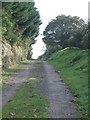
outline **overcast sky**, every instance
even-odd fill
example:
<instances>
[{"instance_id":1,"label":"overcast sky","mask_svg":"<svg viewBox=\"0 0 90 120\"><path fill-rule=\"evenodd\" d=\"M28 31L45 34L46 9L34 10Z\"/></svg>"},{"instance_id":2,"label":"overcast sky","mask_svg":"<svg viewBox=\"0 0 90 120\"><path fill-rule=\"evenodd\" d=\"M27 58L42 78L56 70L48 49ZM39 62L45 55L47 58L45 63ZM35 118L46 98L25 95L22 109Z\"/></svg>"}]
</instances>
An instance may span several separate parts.
<instances>
[{"instance_id":1,"label":"overcast sky","mask_svg":"<svg viewBox=\"0 0 90 120\"><path fill-rule=\"evenodd\" d=\"M42 34L44 30L48 23L49 21L50 23L51 19L53 19L59 15L65 14L66 15L78 16L84 19L85 20L89 19L88 18L88 1L90 0L33 0L35 1L35 5L38 9L43 23L40 27L40 34ZM44 45L42 41L42 37L44 37L40 35L36 38L37 42L34 46L33 44L33 56L31 57L36 58L40 55L43 54L42 49L42 48Z\"/></svg>"}]
</instances>

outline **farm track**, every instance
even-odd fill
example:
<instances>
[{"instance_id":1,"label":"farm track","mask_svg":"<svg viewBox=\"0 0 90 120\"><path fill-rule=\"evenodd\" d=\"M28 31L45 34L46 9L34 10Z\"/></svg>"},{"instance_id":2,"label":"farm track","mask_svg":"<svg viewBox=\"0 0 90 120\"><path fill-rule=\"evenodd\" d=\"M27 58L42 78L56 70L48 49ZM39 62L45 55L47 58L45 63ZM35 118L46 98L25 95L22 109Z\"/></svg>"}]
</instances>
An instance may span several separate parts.
<instances>
[{"instance_id":1,"label":"farm track","mask_svg":"<svg viewBox=\"0 0 90 120\"><path fill-rule=\"evenodd\" d=\"M75 98L74 97L68 88L68 87L64 82L61 77L58 73L54 68L54 67L47 62L45 61L42 62L38 61L31 61L30 64L26 65L25 64L22 70L20 71L11 76L9 80L7 81L3 87L2 92L2 106L4 107L9 101L13 100L13 98L20 87L22 85L26 82L27 82L28 77L38 78L37 79L37 89L39 89L40 93L47 97L47 98L49 102L48 114L48 118L80 118L80 117L77 111L77 106L75 102Z\"/></svg>"}]
</instances>

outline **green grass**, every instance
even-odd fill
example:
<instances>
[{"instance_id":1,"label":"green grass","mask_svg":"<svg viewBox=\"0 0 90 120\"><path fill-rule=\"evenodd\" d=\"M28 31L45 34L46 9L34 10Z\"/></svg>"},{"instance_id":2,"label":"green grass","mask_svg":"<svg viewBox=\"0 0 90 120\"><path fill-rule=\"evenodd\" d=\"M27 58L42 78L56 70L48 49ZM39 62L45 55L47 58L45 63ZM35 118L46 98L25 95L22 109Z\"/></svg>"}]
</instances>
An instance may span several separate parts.
<instances>
[{"instance_id":1,"label":"green grass","mask_svg":"<svg viewBox=\"0 0 90 120\"><path fill-rule=\"evenodd\" d=\"M78 105L78 108L80 112L82 117L85 118L83 117L88 117L88 50L81 50L78 48L73 47L71 48L67 47L69 48L66 48L53 54L52 55L48 60L48 61L54 65L62 77L73 93L76 98L76 101Z\"/></svg>"},{"instance_id":2,"label":"green grass","mask_svg":"<svg viewBox=\"0 0 90 120\"><path fill-rule=\"evenodd\" d=\"M48 102L46 98L44 97L46 96L43 96L39 95L39 90L37 90L36 83L37 83L37 79L35 78L29 78L28 82L26 83L22 86L21 87L18 91L16 95L13 100L13 101L10 102L3 108L2 113L3 113L2 116L4 118L47 118L47 112Z\"/></svg>"},{"instance_id":3,"label":"green grass","mask_svg":"<svg viewBox=\"0 0 90 120\"><path fill-rule=\"evenodd\" d=\"M3 84L6 80L10 79L9 78L12 74L21 70L23 64L29 64L31 62L27 60L23 60L25 61L20 62L20 64L15 64L11 66L8 68L2 69L2 82Z\"/></svg>"},{"instance_id":4,"label":"green grass","mask_svg":"<svg viewBox=\"0 0 90 120\"><path fill-rule=\"evenodd\" d=\"M22 63L20 64L29 64L30 62L30 60L25 60L20 62Z\"/></svg>"},{"instance_id":5,"label":"green grass","mask_svg":"<svg viewBox=\"0 0 90 120\"><path fill-rule=\"evenodd\" d=\"M21 67L21 65L20 64L16 64L8 68L2 69L2 80L3 82L7 80L10 76L11 75L15 72L19 71Z\"/></svg>"}]
</instances>

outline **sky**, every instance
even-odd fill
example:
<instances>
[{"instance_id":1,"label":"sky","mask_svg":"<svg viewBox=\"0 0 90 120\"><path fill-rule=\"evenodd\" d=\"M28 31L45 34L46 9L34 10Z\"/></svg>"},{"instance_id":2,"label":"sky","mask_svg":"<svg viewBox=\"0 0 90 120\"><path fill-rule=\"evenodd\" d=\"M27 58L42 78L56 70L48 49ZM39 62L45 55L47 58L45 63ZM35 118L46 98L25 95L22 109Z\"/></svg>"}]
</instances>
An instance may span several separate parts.
<instances>
[{"instance_id":1,"label":"sky","mask_svg":"<svg viewBox=\"0 0 90 120\"><path fill-rule=\"evenodd\" d=\"M32 49L33 54L32 57L33 59L37 59L38 57L39 56L43 54L45 49L45 46L42 40L43 36L42 37L43 32L50 21L59 15L65 14L63 15L79 16L81 18L85 19L83 20L88 20L88 4L89 0L34 0L35 4L35 5L37 8L40 14L41 18L41 19L43 23L40 27L39 33L41 34L36 38L37 42L36 41L35 45L32 46L33 50Z\"/></svg>"}]
</instances>

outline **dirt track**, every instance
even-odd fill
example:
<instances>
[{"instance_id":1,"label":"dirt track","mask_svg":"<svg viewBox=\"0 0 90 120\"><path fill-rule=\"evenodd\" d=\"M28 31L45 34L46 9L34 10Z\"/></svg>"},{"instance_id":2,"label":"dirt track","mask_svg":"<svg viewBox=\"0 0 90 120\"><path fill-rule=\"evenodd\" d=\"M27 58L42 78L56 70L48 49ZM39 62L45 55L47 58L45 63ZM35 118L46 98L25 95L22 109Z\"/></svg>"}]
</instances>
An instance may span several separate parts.
<instances>
[{"instance_id":1,"label":"dirt track","mask_svg":"<svg viewBox=\"0 0 90 120\"><path fill-rule=\"evenodd\" d=\"M45 62L39 62L33 61L28 65L24 65L24 68L19 72L13 75L8 81L3 88L2 94L3 92L2 99L2 104L3 106L7 104L7 102L11 100L20 86L25 82L27 81L28 76L34 77L38 79L37 87L41 92L41 93L47 97L49 101L48 118L79 118L79 116L77 112L77 107L75 103L75 99L73 95L71 93L68 88L65 84L61 77L60 77L56 71L53 67L53 66L44 61Z\"/></svg>"}]
</instances>

